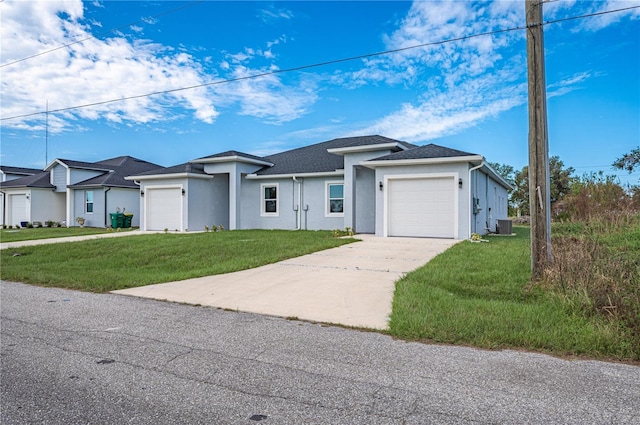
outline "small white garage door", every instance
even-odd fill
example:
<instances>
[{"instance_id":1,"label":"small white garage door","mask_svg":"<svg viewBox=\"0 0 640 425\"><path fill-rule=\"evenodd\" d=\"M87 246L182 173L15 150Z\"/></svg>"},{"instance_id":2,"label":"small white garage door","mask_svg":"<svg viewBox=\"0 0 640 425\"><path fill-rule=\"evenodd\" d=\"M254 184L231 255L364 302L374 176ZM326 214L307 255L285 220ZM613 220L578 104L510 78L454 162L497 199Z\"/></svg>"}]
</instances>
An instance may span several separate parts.
<instances>
[{"instance_id":1,"label":"small white garage door","mask_svg":"<svg viewBox=\"0 0 640 425\"><path fill-rule=\"evenodd\" d=\"M14 195L9 195L10 210L9 225L19 225L23 221L29 221L27 216L26 199L26 194L18 194Z\"/></svg>"},{"instance_id":2,"label":"small white garage door","mask_svg":"<svg viewBox=\"0 0 640 425\"><path fill-rule=\"evenodd\" d=\"M388 236L450 238L455 238L455 179L451 177L428 177L430 178L388 179L388 197L387 222Z\"/></svg>"},{"instance_id":3,"label":"small white garage door","mask_svg":"<svg viewBox=\"0 0 640 425\"><path fill-rule=\"evenodd\" d=\"M146 211L145 216L146 230L162 230L167 229L171 231L178 230L182 230L181 224L182 222L182 190L179 186L174 188L146 188Z\"/></svg>"}]
</instances>

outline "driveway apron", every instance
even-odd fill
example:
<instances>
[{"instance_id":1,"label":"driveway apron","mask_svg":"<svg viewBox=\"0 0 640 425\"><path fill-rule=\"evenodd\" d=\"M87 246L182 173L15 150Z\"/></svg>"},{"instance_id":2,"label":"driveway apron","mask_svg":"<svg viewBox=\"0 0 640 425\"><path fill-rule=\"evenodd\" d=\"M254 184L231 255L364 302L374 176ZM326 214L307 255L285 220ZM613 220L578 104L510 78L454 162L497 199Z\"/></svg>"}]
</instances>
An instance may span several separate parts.
<instances>
[{"instance_id":1,"label":"driveway apron","mask_svg":"<svg viewBox=\"0 0 640 425\"><path fill-rule=\"evenodd\" d=\"M434 257L459 241L447 239L383 238L367 235L356 235L362 241L243 271L115 291L113 293L161 300L216 307L226 309L373 329L387 329L392 303L395 282L405 274L425 264Z\"/></svg>"}]
</instances>

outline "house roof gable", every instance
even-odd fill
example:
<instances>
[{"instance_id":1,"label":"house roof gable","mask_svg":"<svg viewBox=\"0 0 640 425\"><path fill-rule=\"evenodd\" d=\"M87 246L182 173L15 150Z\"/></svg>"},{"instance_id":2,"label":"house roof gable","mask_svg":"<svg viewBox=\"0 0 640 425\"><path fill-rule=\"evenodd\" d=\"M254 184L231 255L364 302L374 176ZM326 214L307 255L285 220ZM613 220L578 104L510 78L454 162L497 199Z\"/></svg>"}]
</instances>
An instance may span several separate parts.
<instances>
[{"instance_id":1,"label":"house roof gable","mask_svg":"<svg viewBox=\"0 0 640 425\"><path fill-rule=\"evenodd\" d=\"M279 175L296 174L319 173L336 171L344 168L344 156L329 152L329 150L380 145L391 145L393 144L408 148L414 147L414 145L396 140L377 135L371 136L364 136L340 138L303 147L268 156L263 158L275 165L272 167L266 167L258 171L256 175Z\"/></svg>"},{"instance_id":2,"label":"house roof gable","mask_svg":"<svg viewBox=\"0 0 640 425\"><path fill-rule=\"evenodd\" d=\"M71 188L94 187L111 187L134 188L139 188L133 181L124 179L128 176L161 168L159 165L145 161L129 156L122 156L105 160L94 163L100 167L109 167L109 172L100 175L69 186Z\"/></svg>"},{"instance_id":3,"label":"house roof gable","mask_svg":"<svg viewBox=\"0 0 640 425\"><path fill-rule=\"evenodd\" d=\"M48 171L52 168L57 164L63 165L67 168L72 168L89 170L102 171L110 171L112 167L98 163L80 161L56 158L46 166L44 170Z\"/></svg>"},{"instance_id":4,"label":"house roof gable","mask_svg":"<svg viewBox=\"0 0 640 425\"><path fill-rule=\"evenodd\" d=\"M15 188L42 188L51 189L56 187L50 183L50 173L41 171L39 173L7 181L0 183L0 188L6 189Z\"/></svg>"}]
</instances>

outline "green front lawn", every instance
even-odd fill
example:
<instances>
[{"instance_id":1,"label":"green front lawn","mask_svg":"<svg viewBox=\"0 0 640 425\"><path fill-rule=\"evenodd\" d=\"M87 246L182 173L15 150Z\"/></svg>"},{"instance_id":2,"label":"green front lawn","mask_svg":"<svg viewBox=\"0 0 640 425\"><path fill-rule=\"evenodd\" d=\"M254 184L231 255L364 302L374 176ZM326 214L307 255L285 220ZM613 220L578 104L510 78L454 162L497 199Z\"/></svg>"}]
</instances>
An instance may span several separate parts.
<instances>
[{"instance_id":1,"label":"green front lawn","mask_svg":"<svg viewBox=\"0 0 640 425\"><path fill-rule=\"evenodd\" d=\"M263 265L349 243L355 240L335 238L330 231L241 230L233 231L183 234L169 233L111 238L59 244L53 244L0 250L1 267L0 276L3 280L100 292L238 271Z\"/></svg>"},{"instance_id":2,"label":"green front lawn","mask_svg":"<svg viewBox=\"0 0 640 425\"><path fill-rule=\"evenodd\" d=\"M0 230L0 242L4 243L9 242L13 242L29 240L44 239L99 234L113 232L113 230L111 229L88 227L72 227L68 228L62 227L44 227L40 228L1 229ZM121 229L122 232L130 231L135 229Z\"/></svg>"},{"instance_id":3,"label":"green front lawn","mask_svg":"<svg viewBox=\"0 0 640 425\"><path fill-rule=\"evenodd\" d=\"M583 355L600 358L637 359L640 354L634 352L629 336L619 322L595 315L588 316L573 308L567 299L550 290L530 285L530 263L529 228L515 227L516 237L486 236L487 242L475 243L465 241L456 245L424 266L406 276L397 283L396 287L390 324L390 334L404 339L467 345L491 349L510 348L540 351L561 355Z\"/></svg>"}]
</instances>

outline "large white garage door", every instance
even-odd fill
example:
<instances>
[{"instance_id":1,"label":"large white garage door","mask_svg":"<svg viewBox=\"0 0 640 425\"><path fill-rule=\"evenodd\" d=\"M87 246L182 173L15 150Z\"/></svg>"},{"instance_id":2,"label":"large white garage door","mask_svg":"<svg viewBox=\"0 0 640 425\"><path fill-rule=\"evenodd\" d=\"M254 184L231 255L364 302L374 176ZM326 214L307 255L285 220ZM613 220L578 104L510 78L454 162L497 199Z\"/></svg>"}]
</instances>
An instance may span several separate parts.
<instances>
[{"instance_id":1,"label":"large white garage door","mask_svg":"<svg viewBox=\"0 0 640 425\"><path fill-rule=\"evenodd\" d=\"M431 178L388 179L388 196L387 223L389 236L418 237L455 238L455 180L452 176Z\"/></svg>"},{"instance_id":2,"label":"large white garage door","mask_svg":"<svg viewBox=\"0 0 640 425\"><path fill-rule=\"evenodd\" d=\"M174 188L146 188L146 211L145 216L146 230L162 230L167 229L171 231L178 230L182 230L181 226L182 220L182 195L181 188L178 187Z\"/></svg>"},{"instance_id":3,"label":"large white garage door","mask_svg":"<svg viewBox=\"0 0 640 425\"><path fill-rule=\"evenodd\" d=\"M26 194L19 194L14 195L9 195L10 209L9 225L19 225L23 221L29 221L27 216L26 199Z\"/></svg>"}]
</instances>

